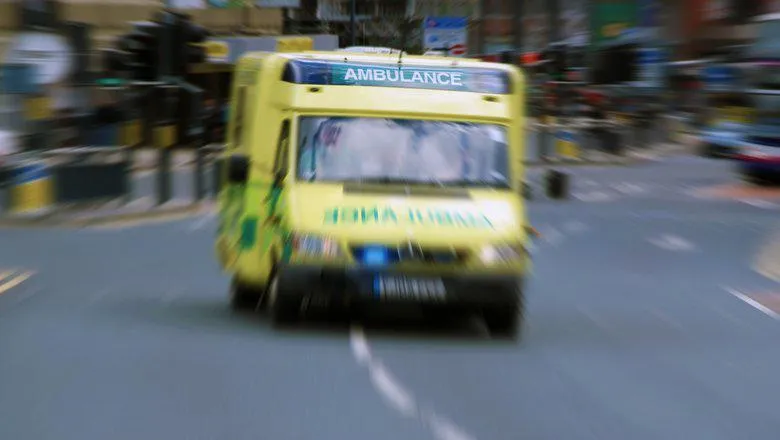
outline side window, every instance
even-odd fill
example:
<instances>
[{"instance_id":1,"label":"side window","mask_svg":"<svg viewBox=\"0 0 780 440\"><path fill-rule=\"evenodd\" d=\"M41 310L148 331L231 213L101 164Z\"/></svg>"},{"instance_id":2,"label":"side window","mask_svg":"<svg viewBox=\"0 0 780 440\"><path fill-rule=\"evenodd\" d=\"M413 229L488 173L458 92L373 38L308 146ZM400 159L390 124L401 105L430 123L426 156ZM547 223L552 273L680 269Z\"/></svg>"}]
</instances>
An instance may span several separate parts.
<instances>
[{"instance_id":1,"label":"side window","mask_svg":"<svg viewBox=\"0 0 780 440\"><path fill-rule=\"evenodd\" d=\"M276 155L274 166L274 172L277 176L280 172L286 176L289 168L289 149L290 127L290 121L286 119L282 124Z\"/></svg>"},{"instance_id":2,"label":"side window","mask_svg":"<svg viewBox=\"0 0 780 440\"><path fill-rule=\"evenodd\" d=\"M232 145L233 148L238 148L242 147L243 143L244 122L246 101L246 86L240 86L236 98L233 109L233 122Z\"/></svg>"}]
</instances>

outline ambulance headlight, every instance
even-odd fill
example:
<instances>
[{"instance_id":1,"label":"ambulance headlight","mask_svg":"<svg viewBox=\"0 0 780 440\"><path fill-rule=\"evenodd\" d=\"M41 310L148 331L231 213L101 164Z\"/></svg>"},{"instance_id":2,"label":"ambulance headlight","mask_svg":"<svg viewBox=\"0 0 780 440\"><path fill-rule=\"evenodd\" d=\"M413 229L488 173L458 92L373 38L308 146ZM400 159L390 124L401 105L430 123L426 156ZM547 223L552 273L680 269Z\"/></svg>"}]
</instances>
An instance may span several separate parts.
<instances>
[{"instance_id":1,"label":"ambulance headlight","mask_svg":"<svg viewBox=\"0 0 780 440\"><path fill-rule=\"evenodd\" d=\"M343 256L340 245L337 241L330 238L307 234L293 234L291 241L292 250L293 254L297 256L317 258L338 258Z\"/></svg>"},{"instance_id":2,"label":"ambulance headlight","mask_svg":"<svg viewBox=\"0 0 780 440\"><path fill-rule=\"evenodd\" d=\"M484 264L489 264L514 263L522 260L527 253L524 251L522 246L498 245L487 245L482 248L479 254L480 261Z\"/></svg>"}]
</instances>

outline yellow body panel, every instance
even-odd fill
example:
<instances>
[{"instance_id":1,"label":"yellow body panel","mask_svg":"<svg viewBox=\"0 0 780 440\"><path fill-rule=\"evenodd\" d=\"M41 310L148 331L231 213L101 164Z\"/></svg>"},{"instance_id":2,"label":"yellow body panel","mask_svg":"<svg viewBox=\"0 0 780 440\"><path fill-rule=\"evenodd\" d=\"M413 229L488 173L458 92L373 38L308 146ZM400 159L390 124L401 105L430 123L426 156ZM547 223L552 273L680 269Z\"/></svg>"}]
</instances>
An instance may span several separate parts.
<instances>
[{"instance_id":1,"label":"yellow body panel","mask_svg":"<svg viewBox=\"0 0 780 440\"><path fill-rule=\"evenodd\" d=\"M234 78L225 160L238 153L250 157L248 183L241 185L229 185L225 170L220 198L220 228L216 245L216 254L223 268L244 283L261 286L267 282L273 267L282 259L291 264L301 260L288 251L291 235L306 234L336 240L345 251L353 243L399 243L412 238L423 245L460 247L476 255L484 245L507 243L522 248L528 239L525 230L527 219L523 200L519 195L523 177L524 135L524 80L518 68L478 61L403 56L404 65L435 67L489 68L508 72L513 92L500 95L466 92L406 88L297 84L280 81L285 67L291 59L344 60L354 62L387 63L390 58L397 62L398 56L336 52L306 52L298 54L249 53L237 62ZM432 189L424 198L390 194L350 194L339 184L301 182L296 180L297 144L297 118L301 116L354 116L492 123L507 127L512 189L471 189L457 197L452 196L453 189ZM465 266L450 268L455 271L504 272L522 275L528 266L526 261L489 268L470 260ZM285 122L289 130L286 144L286 177L280 190L272 184ZM423 215L453 216L448 220L410 223L409 210ZM349 258L325 263L347 266L355 263ZM478 217L482 220L476 223L467 223Z\"/></svg>"}]
</instances>

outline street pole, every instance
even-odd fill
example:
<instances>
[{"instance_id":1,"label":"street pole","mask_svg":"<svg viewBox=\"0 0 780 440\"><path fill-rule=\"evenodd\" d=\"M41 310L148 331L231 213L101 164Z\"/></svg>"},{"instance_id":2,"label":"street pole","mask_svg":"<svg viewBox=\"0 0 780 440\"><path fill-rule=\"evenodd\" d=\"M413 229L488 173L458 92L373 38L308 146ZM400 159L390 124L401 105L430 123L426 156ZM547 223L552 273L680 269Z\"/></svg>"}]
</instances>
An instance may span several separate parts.
<instances>
[{"instance_id":1,"label":"street pole","mask_svg":"<svg viewBox=\"0 0 780 440\"><path fill-rule=\"evenodd\" d=\"M560 28L560 0L546 0L548 6L549 38L548 45L552 43L558 42L561 38Z\"/></svg>"},{"instance_id":2,"label":"street pole","mask_svg":"<svg viewBox=\"0 0 780 440\"><path fill-rule=\"evenodd\" d=\"M350 46L356 46L356 0L350 0Z\"/></svg>"},{"instance_id":3,"label":"street pole","mask_svg":"<svg viewBox=\"0 0 780 440\"><path fill-rule=\"evenodd\" d=\"M486 54L487 50L486 39L486 25L488 12L487 7L489 3L487 0L479 0L479 11L480 17L479 30L478 34L479 46L478 44L480 54Z\"/></svg>"},{"instance_id":4,"label":"street pole","mask_svg":"<svg viewBox=\"0 0 780 440\"><path fill-rule=\"evenodd\" d=\"M514 45L516 54L519 55L523 53L523 22L524 6L525 2L521 1L509 1L512 9L513 20L512 24Z\"/></svg>"}]
</instances>

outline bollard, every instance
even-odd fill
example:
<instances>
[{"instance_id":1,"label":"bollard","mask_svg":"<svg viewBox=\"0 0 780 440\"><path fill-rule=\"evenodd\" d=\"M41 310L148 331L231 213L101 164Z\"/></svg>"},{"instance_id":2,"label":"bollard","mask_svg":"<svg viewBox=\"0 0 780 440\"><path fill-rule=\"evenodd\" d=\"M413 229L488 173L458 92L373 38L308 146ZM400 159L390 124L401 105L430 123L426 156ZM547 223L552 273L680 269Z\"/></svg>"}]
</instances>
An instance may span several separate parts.
<instances>
[{"instance_id":1,"label":"bollard","mask_svg":"<svg viewBox=\"0 0 780 440\"><path fill-rule=\"evenodd\" d=\"M22 165L11 170L10 210L14 213L32 213L39 212L51 207L54 201L54 188L50 172L48 168L44 162L36 162Z\"/></svg>"},{"instance_id":2,"label":"bollard","mask_svg":"<svg viewBox=\"0 0 780 440\"><path fill-rule=\"evenodd\" d=\"M163 148L159 150L158 157L157 189L157 205L162 205L170 201L171 197L171 158L172 154L170 148Z\"/></svg>"},{"instance_id":3,"label":"bollard","mask_svg":"<svg viewBox=\"0 0 780 440\"><path fill-rule=\"evenodd\" d=\"M133 195L135 154L134 147L125 147L123 150L125 169L125 177L124 182L126 190L123 199L124 204L132 203Z\"/></svg>"},{"instance_id":4,"label":"bollard","mask_svg":"<svg viewBox=\"0 0 780 440\"><path fill-rule=\"evenodd\" d=\"M223 178L223 165L224 161L223 156L219 155L214 159L212 166L212 194L214 197L218 196L222 188Z\"/></svg>"},{"instance_id":5,"label":"bollard","mask_svg":"<svg viewBox=\"0 0 780 440\"><path fill-rule=\"evenodd\" d=\"M542 119L542 123L538 141L539 145L540 159L545 162L551 159L551 150L550 145L552 142L552 136L553 128L550 127L555 123L553 117L545 115Z\"/></svg>"},{"instance_id":6,"label":"bollard","mask_svg":"<svg viewBox=\"0 0 780 440\"><path fill-rule=\"evenodd\" d=\"M154 128L154 144L157 148L159 152L157 182L157 204L161 205L171 200L171 189L172 185L171 178L172 146L176 143L175 134L175 125L171 124L162 124Z\"/></svg>"},{"instance_id":7,"label":"bollard","mask_svg":"<svg viewBox=\"0 0 780 440\"><path fill-rule=\"evenodd\" d=\"M557 156L570 159L579 159L580 155L579 141L571 129L557 129L555 137L555 149Z\"/></svg>"},{"instance_id":8,"label":"bollard","mask_svg":"<svg viewBox=\"0 0 780 440\"><path fill-rule=\"evenodd\" d=\"M195 165L194 178L195 198L196 202L200 202L205 197L204 170L204 164L205 154L204 147L197 147L195 150Z\"/></svg>"},{"instance_id":9,"label":"bollard","mask_svg":"<svg viewBox=\"0 0 780 440\"><path fill-rule=\"evenodd\" d=\"M556 200L560 200L568 198L568 188L569 182L568 175L560 171L554 170L548 170L545 177L547 198Z\"/></svg>"},{"instance_id":10,"label":"bollard","mask_svg":"<svg viewBox=\"0 0 780 440\"><path fill-rule=\"evenodd\" d=\"M142 128L141 121L137 119L124 121L120 127L120 145L132 147L141 143L142 139Z\"/></svg>"},{"instance_id":11,"label":"bollard","mask_svg":"<svg viewBox=\"0 0 780 440\"><path fill-rule=\"evenodd\" d=\"M0 163L0 214L10 209L9 202L9 198L7 193L7 189L11 186L12 175L12 171L10 166L5 166Z\"/></svg>"}]
</instances>

